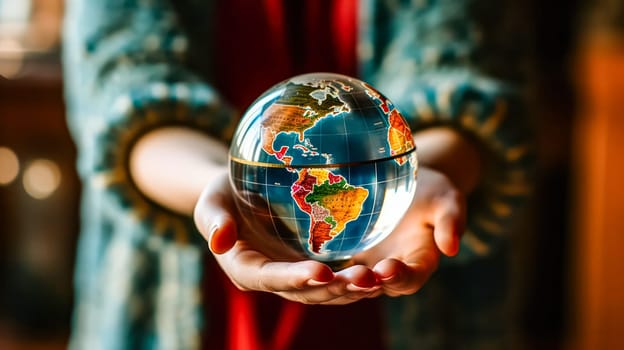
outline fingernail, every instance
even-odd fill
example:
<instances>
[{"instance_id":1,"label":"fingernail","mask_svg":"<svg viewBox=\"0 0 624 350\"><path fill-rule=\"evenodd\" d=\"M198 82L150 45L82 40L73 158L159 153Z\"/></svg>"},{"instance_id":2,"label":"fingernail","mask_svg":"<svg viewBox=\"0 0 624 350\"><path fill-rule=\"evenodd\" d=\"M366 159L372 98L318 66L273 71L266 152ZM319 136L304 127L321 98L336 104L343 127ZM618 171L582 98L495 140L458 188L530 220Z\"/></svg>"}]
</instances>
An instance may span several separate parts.
<instances>
[{"instance_id":1,"label":"fingernail","mask_svg":"<svg viewBox=\"0 0 624 350\"><path fill-rule=\"evenodd\" d=\"M214 224L210 227L207 239L210 250L214 251L214 249L212 245L213 240L212 240L214 233L218 230L219 226L218 224Z\"/></svg>"},{"instance_id":2,"label":"fingernail","mask_svg":"<svg viewBox=\"0 0 624 350\"><path fill-rule=\"evenodd\" d=\"M390 276L381 277L380 280L384 282L386 282L392 280L394 277L394 275L390 275Z\"/></svg>"},{"instance_id":3,"label":"fingernail","mask_svg":"<svg viewBox=\"0 0 624 350\"><path fill-rule=\"evenodd\" d=\"M307 281L307 284L310 286L319 286L328 284L330 282L324 281L319 281L312 279L311 279Z\"/></svg>"},{"instance_id":4,"label":"fingernail","mask_svg":"<svg viewBox=\"0 0 624 350\"><path fill-rule=\"evenodd\" d=\"M210 239L215 232L216 232L219 227L219 225L215 223L214 225L213 223L209 231L209 237Z\"/></svg>"},{"instance_id":5,"label":"fingernail","mask_svg":"<svg viewBox=\"0 0 624 350\"><path fill-rule=\"evenodd\" d=\"M348 285L347 286L347 290L351 291L352 292L363 292L367 293L376 291L377 290L382 287L380 285L376 285L371 287L360 287L352 283Z\"/></svg>"},{"instance_id":6,"label":"fingernail","mask_svg":"<svg viewBox=\"0 0 624 350\"><path fill-rule=\"evenodd\" d=\"M458 254L460 249L460 241L461 237L459 235L455 234L452 245L450 253L450 256L454 256Z\"/></svg>"}]
</instances>

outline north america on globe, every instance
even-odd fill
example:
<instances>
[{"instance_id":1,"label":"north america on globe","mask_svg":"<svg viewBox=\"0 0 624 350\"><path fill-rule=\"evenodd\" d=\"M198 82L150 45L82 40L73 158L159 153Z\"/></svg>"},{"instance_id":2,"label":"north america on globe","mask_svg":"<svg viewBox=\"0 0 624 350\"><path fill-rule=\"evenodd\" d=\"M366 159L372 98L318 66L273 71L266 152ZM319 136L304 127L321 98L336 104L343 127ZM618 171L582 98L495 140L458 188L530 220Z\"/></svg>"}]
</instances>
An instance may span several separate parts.
<instances>
[{"instance_id":1,"label":"north america on globe","mask_svg":"<svg viewBox=\"0 0 624 350\"><path fill-rule=\"evenodd\" d=\"M339 98L340 88L348 92L351 88L345 85L335 86L335 82L321 82L317 85L299 85L292 83L286 89L284 94L271 106L264 113L262 120L262 140L263 150L269 154L274 156L286 165L290 165L292 157L286 155L290 148L282 145L279 150L274 148L275 138L281 133L298 133L299 143L304 141L305 131L313 127L320 119L331 116L336 116L350 111L349 106ZM309 150L305 147L304 152Z\"/></svg>"}]
</instances>

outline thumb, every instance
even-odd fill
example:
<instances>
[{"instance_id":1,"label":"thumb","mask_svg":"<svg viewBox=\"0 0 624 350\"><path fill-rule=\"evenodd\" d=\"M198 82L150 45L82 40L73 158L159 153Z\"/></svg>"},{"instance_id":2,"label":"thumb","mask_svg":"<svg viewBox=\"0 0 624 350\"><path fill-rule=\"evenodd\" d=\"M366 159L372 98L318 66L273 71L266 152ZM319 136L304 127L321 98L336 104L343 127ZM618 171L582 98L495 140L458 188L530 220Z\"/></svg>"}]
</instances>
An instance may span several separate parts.
<instances>
[{"instance_id":1,"label":"thumb","mask_svg":"<svg viewBox=\"0 0 624 350\"><path fill-rule=\"evenodd\" d=\"M225 192L216 189L217 186L212 186L205 189L199 199L194 210L194 221L197 228L207 242L211 251L216 254L223 254L233 247L237 239L237 226L232 214L227 210L231 207L226 205L229 201Z\"/></svg>"},{"instance_id":2,"label":"thumb","mask_svg":"<svg viewBox=\"0 0 624 350\"><path fill-rule=\"evenodd\" d=\"M462 221L459 217L451 215L444 215L434 222L434 240L440 251L447 256L455 256L459 251L460 238L464 229Z\"/></svg>"},{"instance_id":3,"label":"thumb","mask_svg":"<svg viewBox=\"0 0 624 350\"><path fill-rule=\"evenodd\" d=\"M457 191L450 191L441 201L437 203L436 213L433 220L434 228L434 240L440 251L447 256L455 256L459 251L460 239L464 232L466 219L466 207L464 195Z\"/></svg>"},{"instance_id":4,"label":"thumb","mask_svg":"<svg viewBox=\"0 0 624 350\"><path fill-rule=\"evenodd\" d=\"M216 254L223 254L233 247L237 240L237 230L236 223L231 216L227 215L215 220L208 233L207 241L211 251Z\"/></svg>"}]
</instances>

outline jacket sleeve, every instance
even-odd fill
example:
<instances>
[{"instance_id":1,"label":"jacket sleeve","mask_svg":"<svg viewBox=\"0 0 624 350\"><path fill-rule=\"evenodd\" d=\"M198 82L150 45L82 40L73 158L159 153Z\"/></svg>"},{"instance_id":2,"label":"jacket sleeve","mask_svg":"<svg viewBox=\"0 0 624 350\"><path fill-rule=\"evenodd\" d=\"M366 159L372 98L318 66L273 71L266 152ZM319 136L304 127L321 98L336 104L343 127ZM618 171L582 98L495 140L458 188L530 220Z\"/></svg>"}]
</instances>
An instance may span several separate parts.
<instances>
[{"instance_id":1,"label":"jacket sleeve","mask_svg":"<svg viewBox=\"0 0 624 350\"><path fill-rule=\"evenodd\" d=\"M167 125L181 125L204 131L214 137L228 142L236 121L230 108L223 104L218 94L208 83L209 79L206 72L189 68L200 61L190 44L197 37L196 33L189 34L183 25L193 14L179 12L173 1L163 0L140 1L136 0L69 0L66 5L63 55L68 122L79 151L79 171L84 181L106 187L106 191L113 194L118 206L136 214L159 230L171 231L178 239L188 239L188 230L179 229L185 218L173 219L175 215L156 205L143 196L133 184L127 168L129 151L138 138L152 129ZM201 14L204 19L203 28L211 28L205 17L210 14L210 1L206 1ZM206 46L211 44L209 32L201 38ZM199 66L210 66L204 61Z\"/></svg>"},{"instance_id":2,"label":"jacket sleeve","mask_svg":"<svg viewBox=\"0 0 624 350\"><path fill-rule=\"evenodd\" d=\"M531 121L524 91L528 48L526 37L529 25L523 22L522 11L510 5L511 1L472 0L440 0L436 1L367 1L367 7L363 10L360 52L363 76L391 99L408 119L414 131L434 126L451 126L476 142L485 156L485 169L482 181L468 199L468 221L459 256L453 260L459 262L492 255L508 242L520 209L531 193L530 179L533 160L531 144Z\"/></svg>"}]
</instances>

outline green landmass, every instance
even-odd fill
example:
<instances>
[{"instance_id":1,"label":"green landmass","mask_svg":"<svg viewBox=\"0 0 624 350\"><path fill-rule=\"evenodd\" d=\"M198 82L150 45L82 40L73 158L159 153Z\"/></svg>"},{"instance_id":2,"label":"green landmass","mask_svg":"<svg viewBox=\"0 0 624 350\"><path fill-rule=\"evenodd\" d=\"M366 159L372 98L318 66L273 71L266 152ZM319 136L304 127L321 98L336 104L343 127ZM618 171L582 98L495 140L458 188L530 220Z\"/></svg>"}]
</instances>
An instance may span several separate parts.
<instances>
[{"instance_id":1,"label":"green landmass","mask_svg":"<svg viewBox=\"0 0 624 350\"><path fill-rule=\"evenodd\" d=\"M326 216L324 220L325 222L331 225L331 228L334 228L337 224L337 223L333 218L332 216Z\"/></svg>"},{"instance_id":2,"label":"green landmass","mask_svg":"<svg viewBox=\"0 0 624 350\"><path fill-rule=\"evenodd\" d=\"M305 201L309 203L320 202L325 197L333 195L342 192L355 190L356 188L347 184L346 179L340 180L342 181L331 184L327 181L320 185L314 185L312 191L305 197Z\"/></svg>"}]
</instances>

